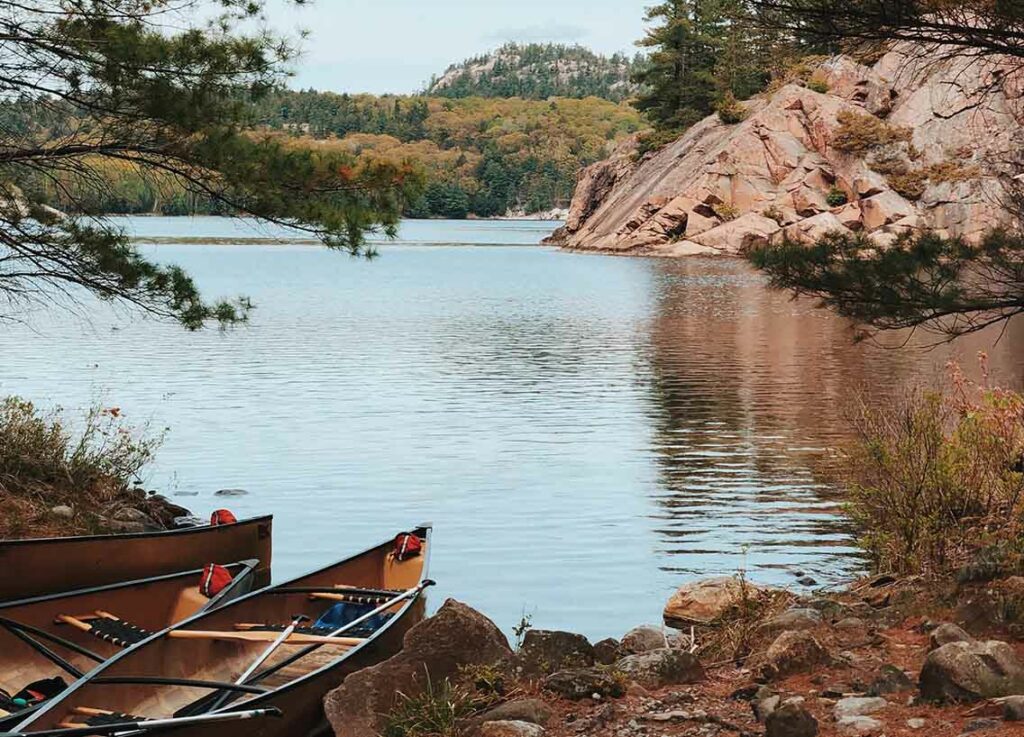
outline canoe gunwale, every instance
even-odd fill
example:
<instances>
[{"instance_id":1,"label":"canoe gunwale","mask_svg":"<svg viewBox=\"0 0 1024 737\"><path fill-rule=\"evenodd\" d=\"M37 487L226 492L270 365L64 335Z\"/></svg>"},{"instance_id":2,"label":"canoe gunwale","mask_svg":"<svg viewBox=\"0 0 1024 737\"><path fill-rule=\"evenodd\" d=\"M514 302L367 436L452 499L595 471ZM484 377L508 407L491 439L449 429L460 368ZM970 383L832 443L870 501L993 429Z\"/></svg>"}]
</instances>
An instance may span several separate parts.
<instances>
[{"instance_id":1,"label":"canoe gunwale","mask_svg":"<svg viewBox=\"0 0 1024 737\"><path fill-rule=\"evenodd\" d=\"M187 570L127 581L112 583L9 601L0 601L0 616L3 616L5 610L16 607L20 607L86 595L99 594L104 592L129 588L145 584L157 583L180 577L200 575L204 569L190 569ZM252 559L223 563L224 567L242 566L241 570L233 577L232 582L210 599L198 613L203 613L213 608L215 603L223 600L249 577L253 576L261 563L258 559Z\"/></svg>"},{"instance_id":2,"label":"canoe gunwale","mask_svg":"<svg viewBox=\"0 0 1024 737\"><path fill-rule=\"evenodd\" d=\"M159 530L139 532L100 534L81 536L0 539L0 548L8 546L29 546L35 544L56 544L60 543L120 540L130 539L135 540L153 537L176 535L184 536L219 529L228 529L240 526L269 522L273 519L273 515L263 515L256 517L245 518L229 524L213 526L207 524L167 530Z\"/></svg>"}]
</instances>

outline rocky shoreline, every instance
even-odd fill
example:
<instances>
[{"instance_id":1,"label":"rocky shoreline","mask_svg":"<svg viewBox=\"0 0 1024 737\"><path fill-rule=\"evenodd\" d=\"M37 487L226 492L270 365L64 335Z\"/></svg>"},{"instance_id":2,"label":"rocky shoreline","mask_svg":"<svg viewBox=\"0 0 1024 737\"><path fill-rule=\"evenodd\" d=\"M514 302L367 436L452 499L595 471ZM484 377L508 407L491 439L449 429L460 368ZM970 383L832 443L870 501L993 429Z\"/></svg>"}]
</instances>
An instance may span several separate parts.
<instances>
[{"instance_id":1,"label":"rocky shoreline","mask_svg":"<svg viewBox=\"0 0 1024 737\"><path fill-rule=\"evenodd\" d=\"M883 248L902 235L928 231L975 240L986 231L1007 222L1006 206L1016 168L1006 166L1020 156L1019 141L1024 130L1024 76L1004 59L946 59L923 47L903 44L870 61L840 55L796 68L773 89L745 103L739 121L711 115L659 150L643 152L636 138L627 141L608 159L588 167L580 175L565 225L547 241L571 250L646 256L738 256L753 248L783 242L813 242L827 233L863 234Z\"/></svg>"},{"instance_id":2,"label":"rocky shoreline","mask_svg":"<svg viewBox=\"0 0 1024 737\"><path fill-rule=\"evenodd\" d=\"M591 643L577 633L529 630L515 650L489 618L451 599L433 616L409 630L401 654L353 675L325 699L325 711L338 737L414 737L431 733L472 737L573 737L593 734L610 737L725 736L810 737L1006 735L1024 735L1024 648L1018 616L1024 613L1024 577L995 575L941 579L877 577L860 581L839 593L806 596L754 586L741 578L697 581L681 588L666 606L666 619L676 626L641 625L617 639ZM417 701L443 700L450 708L450 720L419 731L394 717Z\"/></svg>"}]
</instances>

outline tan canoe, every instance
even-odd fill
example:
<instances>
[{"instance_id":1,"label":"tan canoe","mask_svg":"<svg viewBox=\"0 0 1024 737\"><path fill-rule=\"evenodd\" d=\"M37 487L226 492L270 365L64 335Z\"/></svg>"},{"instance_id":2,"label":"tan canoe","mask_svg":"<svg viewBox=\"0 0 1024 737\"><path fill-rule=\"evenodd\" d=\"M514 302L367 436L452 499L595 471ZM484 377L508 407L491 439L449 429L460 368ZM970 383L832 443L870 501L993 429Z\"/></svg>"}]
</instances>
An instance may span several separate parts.
<instances>
[{"instance_id":1,"label":"tan canoe","mask_svg":"<svg viewBox=\"0 0 1024 737\"><path fill-rule=\"evenodd\" d=\"M430 527L425 525L412 531L424 543L420 555L398 561L392 539L333 565L286 583L254 592L210 612L200 614L116 656L39 709L31 718L17 725L12 731L26 734L86 726L86 733L99 726L96 720L160 720L279 708L283 717L230 722L186 723L171 729L175 735L193 737L300 737L324 728L323 697L350 674L393 655L400 649L405 632L423 616L430 549ZM283 632L298 614L308 618L301 629ZM330 626L310 627L323 616L337 617ZM348 629L336 626L344 621L358 626ZM130 613L111 611L127 620Z\"/></svg>"},{"instance_id":2,"label":"tan canoe","mask_svg":"<svg viewBox=\"0 0 1024 737\"><path fill-rule=\"evenodd\" d=\"M101 612L110 609L131 613L133 622L140 630L135 636L159 632L200 612L213 609L250 592L259 561L252 560L226 565L232 576L231 583L209 599L200 592L202 569L41 597L0 605L0 688L12 695L38 681L59 678L70 684L109 658L122 652L128 642L117 643L97 636L70 623L79 622L91 628ZM26 710L8 715L0 713L0 732L27 718Z\"/></svg>"},{"instance_id":3,"label":"tan canoe","mask_svg":"<svg viewBox=\"0 0 1024 737\"><path fill-rule=\"evenodd\" d=\"M255 572L254 586L261 587L270 584L272 516L241 520L235 524L187 528L156 532L0 541L0 602L12 601L89 587L149 578L191 569L198 569L213 561L259 560L259 567Z\"/></svg>"}]
</instances>

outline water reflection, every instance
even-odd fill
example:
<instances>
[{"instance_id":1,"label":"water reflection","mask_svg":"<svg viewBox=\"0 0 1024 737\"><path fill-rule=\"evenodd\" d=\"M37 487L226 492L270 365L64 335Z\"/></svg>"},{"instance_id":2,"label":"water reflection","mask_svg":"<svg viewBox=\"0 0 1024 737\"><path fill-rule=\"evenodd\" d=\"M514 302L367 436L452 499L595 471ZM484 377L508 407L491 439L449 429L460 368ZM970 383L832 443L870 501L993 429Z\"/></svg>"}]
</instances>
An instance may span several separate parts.
<instances>
[{"instance_id":1,"label":"water reflection","mask_svg":"<svg viewBox=\"0 0 1024 737\"><path fill-rule=\"evenodd\" d=\"M930 338L921 334L901 351L874 345L854 345L849 324L809 305L766 290L760 277L741 263L712 260L693 260L680 262L653 262L657 307L650 329L650 348L653 444L659 470L657 527L664 570L687 574L730 573L743 566L756 576L785 581L780 572L810 572L820 581L834 581L850 573L850 531L838 507L837 491L827 481L828 449L845 441L848 430L842 414L854 390L881 400L911 383L941 380L944 365L954 357L976 374L974 357L979 349L991 349L998 334L990 332L928 350L921 348ZM1003 381L1019 386L1024 375L1024 321L1011 326L994 352L994 367ZM885 336L890 347L904 342L908 336Z\"/></svg>"}]
</instances>

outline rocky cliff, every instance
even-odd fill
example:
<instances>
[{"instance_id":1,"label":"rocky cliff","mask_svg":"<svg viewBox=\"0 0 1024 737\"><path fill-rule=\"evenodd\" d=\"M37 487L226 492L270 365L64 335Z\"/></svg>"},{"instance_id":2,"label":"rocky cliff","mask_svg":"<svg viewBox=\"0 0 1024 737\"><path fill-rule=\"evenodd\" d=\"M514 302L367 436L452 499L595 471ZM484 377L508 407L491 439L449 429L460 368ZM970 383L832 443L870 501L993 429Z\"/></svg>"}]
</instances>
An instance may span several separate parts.
<instances>
[{"instance_id":1,"label":"rocky cliff","mask_svg":"<svg viewBox=\"0 0 1024 737\"><path fill-rule=\"evenodd\" d=\"M844 56L833 57L792 82L747 103L742 121L730 125L711 115L664 149L637 158L635 141L628 142L611 157L582 171L566 225L552 240L570 249L673 256L722 254L735 256L749 246L782 239L810 240L827 231L865 231L883 246L903 231L924 228L971 238L1005 220L1005 185L1020 169L1024 138L1024 74L1003 60L934 59L906 46L889 52L869 67Z\"/></svg>"}]
</instances>

